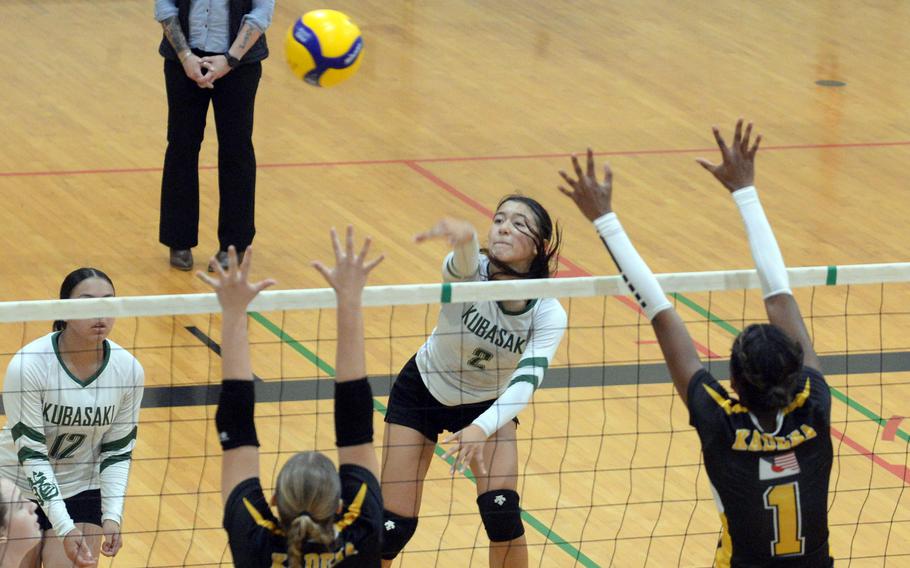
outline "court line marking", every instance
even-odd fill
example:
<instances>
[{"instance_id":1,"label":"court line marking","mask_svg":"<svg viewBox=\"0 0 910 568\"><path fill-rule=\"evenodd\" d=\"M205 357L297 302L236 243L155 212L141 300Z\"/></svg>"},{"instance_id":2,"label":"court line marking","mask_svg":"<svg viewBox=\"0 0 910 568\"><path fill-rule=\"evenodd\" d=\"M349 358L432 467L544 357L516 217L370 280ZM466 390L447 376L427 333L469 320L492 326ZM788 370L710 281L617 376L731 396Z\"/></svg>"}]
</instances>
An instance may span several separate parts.
<instances>
[{"instance_id":1,"label":"court line marking","mask_svg":"<svg viewBox=\"0 0 910 568\"><path fill-rule=\"evenodd\" d=\"M261 314L257 312L249 312L251 317L298 353L315 364L329 376L334 377L335 371L333 367ZM599 568L599 565L528 512L521 510L521 517L536 530L586 568ZM385 416L387 410L386 406L374 398L373 403L374 408ZM441 459L446 451L437 443L434 451ZM463 475L476 485L476 480L469 468ZM454 458L450 457L444 461L450 466L454 464Z\"/></svg>"},{"instance_id":2,"label":"court line marking","mask_svg":"<svg viewBox=\"0 0 910 568\"><path fill-rule=\"evenodd\" d=\"M476 200L465 194L429 170L412 161L407 161L405 165L466 204L490 217L493 213ZM737 328L685 296L677 293L671 293L673 297L709 321L735 336L740 333ZM887 425L885 420L858 402L833 387L828 386L833 397L862 414L867 418L878 423L882 426ZM876 457L873 462L881 466L888 471L903 479L903 475L895 473L892 465L844 434L842 439L849 440L848 446L862 448L861 454ZM590 272L560 256L560 262L566 264L576 275L591 276ZM615 296L627 305L631 304L639 313L643 313L637 303L625 296ZM896 435L910 443L910 435L897 428ZM698 342L694 342L697 349L703 353ZM700 346L705 350L711 353L706 346ZM712 356L719 358L720 356L712 353ZM910 145L908 141L905 145Z\"/></svg>"},{"instance_id":3,"label":"court line marking","mask_svg":"<svg viewBox=\"0 0 910 568\"><path fill-rule=\"evenodd\" d=\"M479 156L461 156L426 158L406 158L363 160L352 160L313 162L262 163L257 165L257 169L311 168L349 166L398 165L413 163L451 163L488 161L532 160L566 158L574 154L570 152L552 153ZM162 166L150 167L76 169L72 170L48 170L0 172L0 177L34 177L147 173L162 172ZM762 152L815 149L883 148L910 146L910 140L904 141L860 142L851 143L772 145L762 147ZM716 152L716 146L707 148L651 149L605 151L595 152L595 156L633 156L702 153ZM199 170L216 170L218 165L201 165Z\"/></svg>"},{"instance_id":4,"label":"court line marking","mask_svg":"<svg viewBox=\"0 0 910 568\"><path fill-rule=\"evenodd\" d=\"M893 441L898 430L900 424L905 417L894 415L888 420L887 424L884 429L882 436L882 441Z\"/></svg>"}]
</instances>

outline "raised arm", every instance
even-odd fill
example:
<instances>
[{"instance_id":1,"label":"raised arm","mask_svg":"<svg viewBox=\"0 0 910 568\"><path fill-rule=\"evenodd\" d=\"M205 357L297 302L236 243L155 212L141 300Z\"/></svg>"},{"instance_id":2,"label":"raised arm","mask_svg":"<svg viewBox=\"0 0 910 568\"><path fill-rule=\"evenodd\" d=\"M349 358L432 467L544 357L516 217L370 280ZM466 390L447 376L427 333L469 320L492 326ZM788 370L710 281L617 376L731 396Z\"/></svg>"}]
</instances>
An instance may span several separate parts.
<instances>
[{"instance_id":1,"label":"raised arm","mask_svg":"<svg viewBox=\"0 0 910 568\"><path fill-rule=\"evenodd\" d=\"M479 243L475 228L467 221L447 217L440 220L430 229L414 236L414 242L419 243L434 239L445 239L452 246L453 252L445 258L443 269L443 277L444 281L463 280L471 280L476 276L479 265Z\"/></svg>"},{"instance_id":2,"label":"raised arm","mask_svg":"<svg viewBox=\"0 0 910 568\"><path fill-rule=\"evenodd\" d=\"M335 398L335 425L339 464L352 464L367 468L378 480L380 470L373 443L373 401L371 389L366 375L364 330L361 297L369 272L383 260L382 255L367 263L366 260L371 241L368 237L359 253L354 252L353 227L347 226L345 247L343 251L334 228L331 232L336 264L332 269L317 261L312 264L335 290L337 301L338 341L336 353Z\"/></svg>"},{"instance_id":3,"label":"raised arm","mask_svg":"<svg viewBox=\"0 0 910 568\"><path fill-rule=\"evenodd\" d=\"M242 263L238 266L236 249L232 245L228 250L229 265L226 272L213 257L211 264L215 270L215 276L211 277L200 271L196 275L214 289L222 308L222 386L215 418L216 426L223 451L221 494L224 503L237 485L247 479L259 476L259 446L254 420L255 392L250 359L246 311L249 304L260 291L274 284L274 280L269 279L254 283L248 281L252 252L251 247L247 248Z\"/></svg>"},{"instance_id":4,"label":"raised arm","mask_svg":"<svg viewBox=\"0 0 910 568\"><path fill-rule=\"evenodd\" d=\"M803 348L805 365L820 370L820 361L817 355L790 287L788 276L779 246L761 204L754 183L754 161L761 139L761 134L756 136L754 143L750 144L753 125L749 122L743 132L743 120L739 119L736 124L732 146L728 146L717 128L712 129L722 156L722 162L719 166L699 157L696 161L713 175L731 193L743 219L752 254L761 283L766 310L770 323L779 327Z\"/></svg>"},{"instance_id":5,"label":"raised arm","mask_svg":"<svg viewBox=\"0 0 910 568\"><path fill-rule=\"evenodd\" d=\"M683 401L687 400L689 382L695 373L703 368L685 324L667 299L652 272L634 247L612 209L612 172L609 166L604 165L604 182L597 181L592 149L587 149L587 171L583 171L576 157L572 157L576 180L561 170L560 174L571 189L561 186L560 191L572 199L584 215L593 222L601 238L629 289L653 327L676 389Z\"/></svg>"}]
</instances>

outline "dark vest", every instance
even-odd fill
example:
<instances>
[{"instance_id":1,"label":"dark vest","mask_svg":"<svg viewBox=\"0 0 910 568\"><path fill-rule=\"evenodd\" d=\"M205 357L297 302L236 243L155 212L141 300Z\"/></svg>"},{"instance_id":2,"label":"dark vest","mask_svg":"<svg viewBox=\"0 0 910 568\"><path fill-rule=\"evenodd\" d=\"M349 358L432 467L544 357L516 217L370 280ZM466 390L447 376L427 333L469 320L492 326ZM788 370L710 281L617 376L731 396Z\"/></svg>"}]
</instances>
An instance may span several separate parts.
<instances>
[{"instance_id":1,"label":"dark vest","mask_svg":"<svg viewBox=\"0 0 910 568\"><path fill-rule=\"evenodd\" d=\"M229 30L230 36L229 45L233 44L240 29L242 18L252 10L252 0L229 0ZM241 60L241 64L257 62L266 58L269 54L265 34L262 34ZM188 42L190 37L189 20L190 4L191 0L176 0L178 11L178 19L182 30ZM159 53L167 59L178 60L177 55L167 38L163 37L159 47Z\"/></svg>"}]
</instances>

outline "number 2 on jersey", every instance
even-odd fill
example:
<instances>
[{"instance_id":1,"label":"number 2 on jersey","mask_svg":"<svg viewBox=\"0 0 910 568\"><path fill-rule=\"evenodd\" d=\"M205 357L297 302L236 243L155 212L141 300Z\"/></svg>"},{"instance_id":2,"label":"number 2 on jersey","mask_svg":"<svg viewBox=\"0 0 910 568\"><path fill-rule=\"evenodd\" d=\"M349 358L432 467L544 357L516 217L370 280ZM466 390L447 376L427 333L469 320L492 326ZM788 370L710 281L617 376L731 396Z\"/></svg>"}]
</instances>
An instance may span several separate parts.
<instances>
[{"instance_id":1,"label":"number 2 on jersey","mask_svg":"<svg viewBox=\"0 0 910 568\"><path fill-rule=\"evenodd\" d=\"M772 556L799 555L804 553L804 538L801 533L801 514L798 482L794 482L770 487L764 492L764 503L765 509L772 510L774 514L775 541L771 543Z\"/></svg>"},{"instance_id":2,"label":"number 2 on jersey","mask_svg":"<svg viewBox=\"0 0 910 568\"><path fill-rule=\"evenodd\" d=\"M473 352L473 357L469 359L468 364L469 365L479 369L484 370L485 368L484 362L492 360L493 354L490 352L480 348L476 348Z\"/></svg>"},{"instance_id":3,"label":"number 2 on jersey","mask_svg":"<svg viewBox=\"0 0 910 568\"><path fill-rule=\"evenodd\" d=\"M85 434L68 433L57 436L52 447L49 452L49 457L53 459L63 459L71 457L82 444L86 438ZM65 440L70 443L63 448Z\"/></svg>"}]
</instances>

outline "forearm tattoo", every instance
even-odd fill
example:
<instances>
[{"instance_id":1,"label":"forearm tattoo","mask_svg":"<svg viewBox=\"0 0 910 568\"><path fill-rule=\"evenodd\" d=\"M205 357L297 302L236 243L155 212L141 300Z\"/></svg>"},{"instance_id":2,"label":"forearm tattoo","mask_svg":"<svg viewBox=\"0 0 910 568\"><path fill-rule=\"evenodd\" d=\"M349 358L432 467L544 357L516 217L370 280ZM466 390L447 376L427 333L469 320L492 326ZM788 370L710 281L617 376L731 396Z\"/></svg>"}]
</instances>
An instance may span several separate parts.
<instances>
[{"instance_id":1,"label":"forearm tattoo","mask_svg":"<svg viewBox=\"0 0 910 568\"><path fill-rule=\"evenodd\" d=\"M252 27L248 25L244 25L243 34L240 39L238 46L239 50L245 51L252 35L254 31Z\"/></svg>"},{"instance_id":2,"label":"forearm tattoo","mask_svg":"<svg viewBox=\"0 0 910 568\"><path fill-rule=\"evenodd\" d=\"M182 30L177 16L173 16L166 19L161 22L166 37L178 55L189 49L187 41Z\"/></svg>"}]
</instances>

